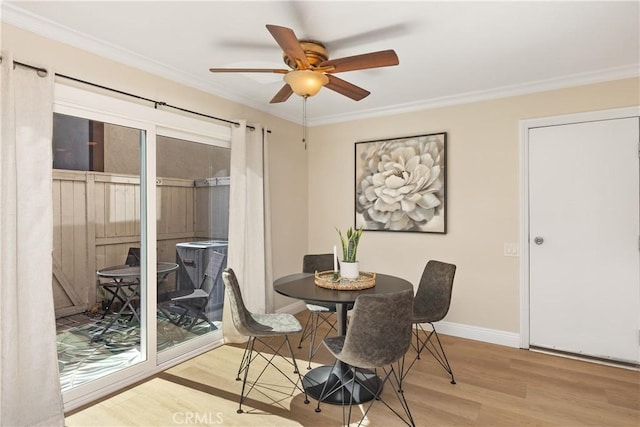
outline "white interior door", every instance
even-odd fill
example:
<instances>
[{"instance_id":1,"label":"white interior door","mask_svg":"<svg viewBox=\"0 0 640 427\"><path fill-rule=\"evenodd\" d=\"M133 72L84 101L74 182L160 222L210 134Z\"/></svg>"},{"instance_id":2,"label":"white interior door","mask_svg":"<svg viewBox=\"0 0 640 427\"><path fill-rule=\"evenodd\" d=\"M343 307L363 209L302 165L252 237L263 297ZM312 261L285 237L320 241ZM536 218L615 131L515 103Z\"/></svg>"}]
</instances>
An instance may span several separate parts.
<instances>
[{"instance_id":1,"label":"white interior door","mask_svg":"<svg viewBox=\"0 0 640 427\"><path fill-rule=\"evenodd\" d=\"M530 345L539 347L634 363L640 363L640 277L639 162L638 143L639 119L635 117L529 129L529 185Z\"/></svg>"}]
</instances>

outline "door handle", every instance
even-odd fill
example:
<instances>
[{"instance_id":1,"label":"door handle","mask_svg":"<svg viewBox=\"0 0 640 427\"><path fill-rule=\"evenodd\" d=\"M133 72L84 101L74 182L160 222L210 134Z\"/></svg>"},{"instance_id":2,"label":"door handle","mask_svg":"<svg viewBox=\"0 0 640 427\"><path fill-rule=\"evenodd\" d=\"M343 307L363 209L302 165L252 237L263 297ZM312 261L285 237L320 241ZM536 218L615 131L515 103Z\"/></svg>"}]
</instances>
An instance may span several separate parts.
<instances>
[{"instance_id":1,"label":"door handle","mask_svg":"<svg viewBox=\"0 0 640 427\"><path fill-rule=\"evenodd\" d=\"M534 243L538 245L541 245L544 241L544 239L542 237L538 236L534 238Z\"/></svg>"}]
</instances>

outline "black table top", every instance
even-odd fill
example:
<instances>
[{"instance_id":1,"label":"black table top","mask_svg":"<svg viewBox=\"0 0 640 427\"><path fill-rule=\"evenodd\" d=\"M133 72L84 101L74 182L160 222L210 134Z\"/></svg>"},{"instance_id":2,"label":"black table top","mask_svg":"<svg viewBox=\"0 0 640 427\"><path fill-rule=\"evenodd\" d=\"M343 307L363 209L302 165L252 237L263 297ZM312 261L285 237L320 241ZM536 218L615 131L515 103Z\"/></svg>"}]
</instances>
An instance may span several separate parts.
<instances>
[{"instance_id":1,"label":"black table top","mask_svg":"<svg viewBox=\"0 0 640 427\"><path fill-rule=\"evenodd\" d=\"M279 294L298 299L308 301L335 303L354 303L356 298L360 295L367 294L383 294L394 293L413 288L412 284L408 281L398 277L376 273L376 285L372 288L361 290L336 290L323 288L316 285L314 274L308 273L298 273L282 277L274 281L274 290Z\"/></svg>"}]
</instances>

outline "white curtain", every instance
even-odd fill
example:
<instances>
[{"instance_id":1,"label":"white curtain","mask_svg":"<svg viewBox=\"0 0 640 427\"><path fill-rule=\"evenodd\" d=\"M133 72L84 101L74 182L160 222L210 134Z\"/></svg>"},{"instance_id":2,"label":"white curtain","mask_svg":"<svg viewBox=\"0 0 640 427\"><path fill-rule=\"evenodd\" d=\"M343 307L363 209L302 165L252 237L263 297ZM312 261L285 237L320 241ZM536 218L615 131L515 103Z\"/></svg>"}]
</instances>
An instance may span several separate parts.
<instances>
[{"instance_id":1,"label":"white curtain","mask_svg":"<svg viewBox=\"0 0 640 427\"><path fill-rule=\"evenodd\" d=\"M13 66L13 59L10 53L2 51L1 95L2 139L0 147L0 392L0 426L63 426L64 419L57 360L55 319L52 290L52 133L53 73L49 71L44 78L33 70Z\"/></svg>"},{"instance_id":2,"label":"white curtain","mask_svg":"<svg viewBox=\"0 0 640 427\"><path fill-rule=\"evenodd\" d=\"M238 279L245 304L250 312L265 313L272 299L269 294L272 290L271 249L270 235L269 186L266 164L266 154L268 150L267 130L260 125L251 125L254 129L248 128L245 121L239 121L240 125L232 129L230 170L230 198L228 267L233 269ZM226 342L242 342L245 338L240 336L233 326L228 306L225 302L223 317L223 332Z\"/></svg>"}]
</instances>

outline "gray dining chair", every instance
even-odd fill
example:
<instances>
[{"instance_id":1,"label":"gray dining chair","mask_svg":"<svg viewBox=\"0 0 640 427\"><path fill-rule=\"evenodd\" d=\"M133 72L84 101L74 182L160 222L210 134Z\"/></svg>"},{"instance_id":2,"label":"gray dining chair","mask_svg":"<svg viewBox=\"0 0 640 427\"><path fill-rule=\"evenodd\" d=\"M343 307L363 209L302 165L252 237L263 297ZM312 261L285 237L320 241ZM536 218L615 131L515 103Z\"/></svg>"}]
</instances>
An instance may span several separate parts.
<instances>
[{"instance_id":1,"label":"gray dining chair","mask_svg":"<svg viewBox=\"0 0 640 427\"><path fill-rule=\"evenodd\" d=\"M423 350L427 349L436 360L451 377L451 384L456 384L453 372L439 337L434 323L444 319L450 307L454 278L456 270L456 265L433 260L429 260L425 267L413 303L413 330L415 341L412 345L417 354L409 366L402 370L402 380L420 357ZM431 327L431 331L427 331L422 327L427 322Z\"/></svg>"},{"instance_id":2,"label":"gray dining chair","mask_svg":"<svg viewBox=\"0 0 640 427\"><path fill-rule=\"evenodd\" d=\"M342 370L348 374L340 381L335 382L335 386L329 387L329 381L326 382L317 405L316 412L320 412L320 402L335 394L341 394L343 405L343 425L350 425L351 415L357 378L362 378L359 372L373 369L375 373L375 381L366 380L358 382L358 387L363 388L373 396L362 416L358 425L361 425L375 401L379 400L408 425L416 426L403 393L400 390L400 373L395 370L394 364L403 359L411 343L412 333L412 311L413 291L409 289L401 292L386 294L365 294L357 297L346 336L324 338L324 344L336 359L331 372L341 372L337 367L338 363L348 364L352 369ZM381 394L385 384L393 379L398 385L391 388L401 404L404 416L385 401ZM377 372L380 367L385 374L381 382L377 381Z\"/></svg>"},{"instance_id":3,"label":"gray dining chair","mask_svg":"<svg viewBox=\"0 0 640 427\"><path fill-rule=\"evenodd\" d=\"M323 337L324 339L333 331L337 332L335 315L336 313L336 304L323 302L305 301L306 307L310 313L308 317L300 337L298 348L302 348L302 343L309 338L310 342L309 347L308 365L307 369L311 369L311 361L313 357L322 345L322 340L316 344L316 337L319 326L324 324L328 326L328 329ZM333 254L308 254L303 256L303 273L312 273L333 270Z\"/></svg>"},{"instance_id":4,"label":"gray dining chair","mask_svg":"<svg viewBox=\"0 0 640 427\"><path fill-rule=\"evenodd\" d=\"M225 287L226 301L229 305L234 326L240 334L249 338L247 342L237 375L235 380L240 381L242 376L242 386L237 413L243 413L242 405L251 391L257 386L260 379L269 366L273 367L283 375L297 389L304 393L304 403L309 404L307 394L302 385L302 380L288 336L289 334L298 333L302 330L300 323L292 314L284 313L262 314L249 312L245 306L238 281L234 271L230 268L226 268L222 274ZM258 356L268 363L259 373L257 377L249 386L247 391L248 375L251 364ZM273 362L277 355L293 366L297 379L293 380L278 367ZM281 352L286 343L292 360L287 359ZM260 344L259 349L256 344Z\"/></svg>"}]
</instances>

